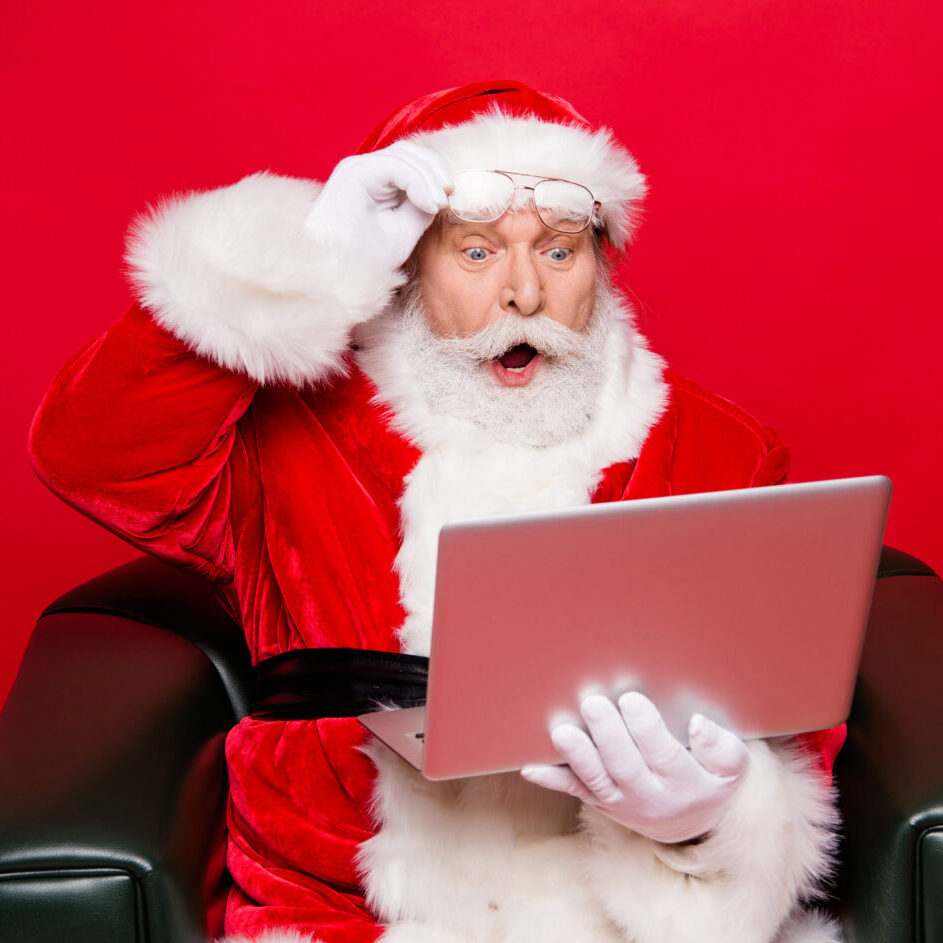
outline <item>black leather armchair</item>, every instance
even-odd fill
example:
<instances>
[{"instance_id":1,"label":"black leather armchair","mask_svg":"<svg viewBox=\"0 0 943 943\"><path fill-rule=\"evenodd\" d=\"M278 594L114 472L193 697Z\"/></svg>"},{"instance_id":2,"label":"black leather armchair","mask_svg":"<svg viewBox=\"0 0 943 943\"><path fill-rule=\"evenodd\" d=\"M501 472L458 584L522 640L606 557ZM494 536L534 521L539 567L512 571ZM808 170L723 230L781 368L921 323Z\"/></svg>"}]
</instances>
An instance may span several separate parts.
<instances>
[{"instance_id":1,"label":"black leather armchair","mask_svg":"<svg viewBox=\"0 0 943 943\"><path fill-rule=\"evenodd\" d=\"M842 916L850 943L941 943L943 939L943 662L943 582L926 565L898 551L884 549L849 727L849 739L835 767L844 821L844 835L835 904Z\"/></svg>"},{"instance_id":2,"label":"black leather armchair","mask_svg":"<svg viewBox=\"0 0 943 943\"><path fill-rule=\"evenodd\" d=\"M57 943L64 933L70 943L186 943L219 934L227 884L223 859L226 787L223 745L226 730L246 712L249 663L241 633L203 582L144 558L80 586L48 607L36 626L16 682L0 718L0 942ZM943 943L943 695L937 687L943 666L943 584L933 571L905 553L884 551L847 743L836 770L845 818L845 837L833 903L854 943Z\"/></svg>"},{"instance_id":3,"label":"black leather armchair","mask_svg":"<svg viewBox=\"0 0 943 943\"><path fill-rule=\"evenodd\" d=\"M84 584L53 603L38 621L13 688L0 717L0 942L26 943L189 943L221 934L225 892L225 819L227 788L223 748L226 732L247 710L249 660L241 630L222 610L208 585L155 560L141 559Z\"/></svg>"}]
</instances>

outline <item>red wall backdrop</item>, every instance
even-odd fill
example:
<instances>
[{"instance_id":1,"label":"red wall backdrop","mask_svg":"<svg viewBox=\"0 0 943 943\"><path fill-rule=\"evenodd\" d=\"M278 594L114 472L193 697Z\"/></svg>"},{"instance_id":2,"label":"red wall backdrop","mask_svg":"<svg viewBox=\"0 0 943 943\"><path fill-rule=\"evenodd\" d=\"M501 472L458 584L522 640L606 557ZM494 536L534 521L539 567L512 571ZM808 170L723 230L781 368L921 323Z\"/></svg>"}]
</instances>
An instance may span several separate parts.
<instances>
[{"instance_id":1,"label":"red wall backdrop","mask_svg":"<svg viewBox=\"0 0 943 943\"><path fill-rule=\"evenodd\" d=\"M267 3L171 0L156 4L7 0L0 38L3 244L6 343L3 350L3 623L0 645L1 703L36 615L46 601L69 586L133 555L120 542L61 505L33 478L24 449L32 412L57 365L122 312L128 293L120 274L123 233L131 215L169 191L222 185L258 169L323 178L388 111L417 94L486 77L514 77L569 98L592 120L610 124L649 175L652 190L645 221L624 272L648 335L677 368L735 400L783 431L793 447L795 479L886 472L897 485L887 539L943 568L938 471L942 462L939 357L943 331L939 297L942 222L940 117L943 8L936 0L724 0L637 0L626 2L384 0L329 3L271 0Z\"/></svg>"}]
</instances>

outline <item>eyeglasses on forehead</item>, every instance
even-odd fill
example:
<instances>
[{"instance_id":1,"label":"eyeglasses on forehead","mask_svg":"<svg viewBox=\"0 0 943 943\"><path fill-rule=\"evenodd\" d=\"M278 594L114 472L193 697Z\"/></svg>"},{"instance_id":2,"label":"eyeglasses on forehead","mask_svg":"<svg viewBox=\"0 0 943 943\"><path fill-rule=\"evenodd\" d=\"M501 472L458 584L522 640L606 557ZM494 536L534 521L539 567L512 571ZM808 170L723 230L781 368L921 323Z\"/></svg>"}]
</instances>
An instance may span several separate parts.
<instances>
[{"instance_id":1,"label":"eyeglasses on forehead","mask_svg":"<svg viewBox=\"0 0 943 943\"><path fill-rule=\"evenodd\" d=\"M449 207L455 218L470 222L493 222L505 214L515 202L519 191L531 192L534 208L540 221L551 230L572 234L579 233L596 221L596 211L600 204L589 189L579 183L558 178L548 178L533 174L502 170L469 169L457 172L454 177L453 190L449 197ZM521 177L537 180L532 184L518 183L514 177Z\"/></svg>"}]
</instances>

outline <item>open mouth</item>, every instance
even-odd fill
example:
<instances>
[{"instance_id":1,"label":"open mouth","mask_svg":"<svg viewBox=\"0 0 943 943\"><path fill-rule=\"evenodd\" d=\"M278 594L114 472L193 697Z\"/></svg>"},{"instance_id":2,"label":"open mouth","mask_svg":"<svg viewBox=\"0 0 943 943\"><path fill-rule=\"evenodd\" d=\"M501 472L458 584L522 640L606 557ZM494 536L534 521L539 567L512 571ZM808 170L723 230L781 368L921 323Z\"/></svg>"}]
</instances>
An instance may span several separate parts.
<instances>
[{"instance_id":1,"label":"open mouth","mask_svg":"<svg viewBox=\"0 0 943 943\"><path fill-rule=\"evenodd\" d=\"M525 343L516 345L504 353L498 360L502 367L508 370L520 370L526 367L538 354L537 350Z\"/></svg>"},{"instance_id":2,"label":"open mouth","mask_svg":"<svg viewBox=\"0 0 943 943\"><path fill-rule=\"evenodd\" d=\"M492 372L498 382L505 386L524 386L529 382L542 359L538 351L529 344L524 343L512 347L499 357L491 361Z\"/></svg>"}]
</instances>

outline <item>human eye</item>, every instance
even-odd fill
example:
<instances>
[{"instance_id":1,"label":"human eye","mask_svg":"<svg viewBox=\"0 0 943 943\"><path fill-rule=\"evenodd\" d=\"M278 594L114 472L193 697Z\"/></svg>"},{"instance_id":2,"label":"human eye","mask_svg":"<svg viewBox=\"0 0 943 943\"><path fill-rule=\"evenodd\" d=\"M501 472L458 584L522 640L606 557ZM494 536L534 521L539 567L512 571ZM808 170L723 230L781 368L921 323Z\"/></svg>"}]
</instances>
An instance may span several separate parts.
<instances>
[{"instance_id":1,"label":"human eye","mask_svg":"<svg viewBox=\"0 0 943 943\"><path fill-rule=\"evenodd\" d=\"M555 262L563 262L570 258L572 254L572 249L560 246L556 246L549 250L548 255L551 260Z\"/></svg>"},{"instance_id":2,"label":"human eye","mask_svg":"<svg viewBox=\"0 0 943 943\"><path fill-rule=\"evenodd\" d=\"M471 261L474 262L482 262L486 260L489 254L488 250L480 246L474 246L463 250L463 255Z\"/></svg>"}]
</instances>

